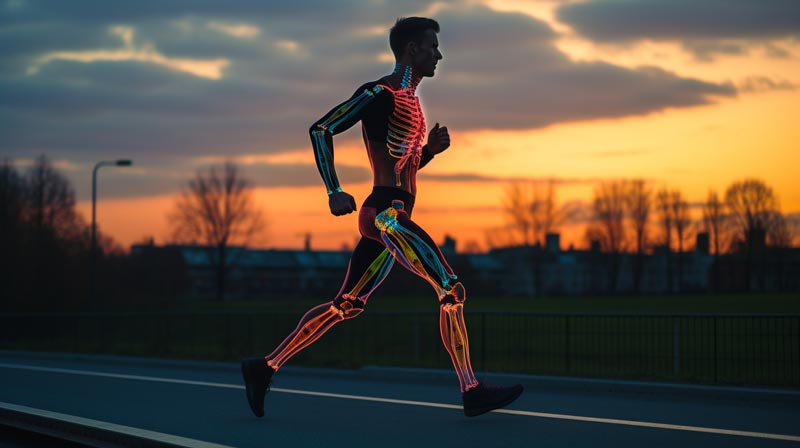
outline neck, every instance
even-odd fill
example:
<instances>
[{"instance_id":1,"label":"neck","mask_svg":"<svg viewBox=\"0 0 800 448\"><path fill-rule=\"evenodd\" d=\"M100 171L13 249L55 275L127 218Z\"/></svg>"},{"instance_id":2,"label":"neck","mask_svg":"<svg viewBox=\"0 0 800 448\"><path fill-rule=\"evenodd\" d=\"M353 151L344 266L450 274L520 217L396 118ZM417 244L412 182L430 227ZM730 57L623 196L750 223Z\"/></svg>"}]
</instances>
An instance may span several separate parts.
<instances>
[{"instance_id":1,"label":"neck","mask_svg":"<svg viewBox=\"0 0 800 448\"><path fill-rule=\"evenodd\" d=\"M412 67L409 65L397 62L394 69L392 76L402 88L409 88L414 92L422 79L422 77L415 73Z\"/></svg>"}]
</instances>

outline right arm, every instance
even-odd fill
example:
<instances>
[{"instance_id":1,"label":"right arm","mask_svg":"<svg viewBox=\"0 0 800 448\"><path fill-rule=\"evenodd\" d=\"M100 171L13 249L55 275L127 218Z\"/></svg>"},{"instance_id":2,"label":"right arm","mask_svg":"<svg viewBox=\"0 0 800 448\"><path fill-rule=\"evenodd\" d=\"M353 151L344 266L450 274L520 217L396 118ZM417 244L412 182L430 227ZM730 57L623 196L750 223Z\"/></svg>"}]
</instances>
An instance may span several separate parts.
<instances>
[{"instance_id":1,"label":"right arm","mask_svg":"<svg viewBox=\"0 0 800 448\"><path fill-rule=\"evenodd\" d=\"M337 177L334 166L333 136L346 130L362 119L366 106L372 102L376 96L384 90L383 86L375 85L371 87L367 84L358 89L351 98L335 107L311 126L309 130L316 163L330 198L331 211L336 215L349 213L355 210L355 202L353 198L342 190ZM345 202L352 202L352 206L348 211ZM334 210L335 201L339 207ZM343 198L341 194L348 196Z\"/></svg>"}]
</instances>

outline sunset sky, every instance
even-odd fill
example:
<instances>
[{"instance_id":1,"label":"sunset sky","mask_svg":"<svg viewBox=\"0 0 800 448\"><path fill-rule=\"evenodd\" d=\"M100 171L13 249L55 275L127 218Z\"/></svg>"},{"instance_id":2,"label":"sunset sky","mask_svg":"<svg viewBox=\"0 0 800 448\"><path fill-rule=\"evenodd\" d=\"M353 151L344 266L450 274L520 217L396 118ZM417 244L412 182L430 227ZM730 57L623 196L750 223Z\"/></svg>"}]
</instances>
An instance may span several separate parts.
<instances>
[{"instance_id":1,"label":"sunset sky","mask_svg":"<svg viewBox=\"0 0 800 448\"><path fill-rule=\"evenodd\" d=\"M304 233L311 232L313 248L336 249L353 244L357 237L356 214L336 218L328 211L326 191L315 166L307 131L309 125L365 82L379 78L394 68L387 34L397 17L423 15L440 21L439 45L444 57L434 78L425 79L418 90L429 127L437 122L450 129L453 146L420 171L414 219L439 243L447 233L457 238L460 249L470 241L485 249L485 231L505 225L502 206L505 187L513 180L558 180L557 200L589 202L599 181L643 177L655 188L680 189L692 204L703 202L710 188L722 193L732 182L750 177L760 178L773 188L788 219L800 223L800 2L779 0L411 1L378 0L214 1L0 0L0 158L10 158L22 171L43 153L74 183L80 212L90 221L92 168L99 160L133 159L132 168L105 167L99 172L98 227L124 247L150 237L162 244L169 236L167 216L185 182L198 169L229 160L237 162L256 187L256 199L269 223L257 247L301 248ZM335 139L336 166L343 187L361 203L371 189L371 174L357 125ZM578 230L565 230L563 245L585 245Z\"/></svg>"}]
</instances>

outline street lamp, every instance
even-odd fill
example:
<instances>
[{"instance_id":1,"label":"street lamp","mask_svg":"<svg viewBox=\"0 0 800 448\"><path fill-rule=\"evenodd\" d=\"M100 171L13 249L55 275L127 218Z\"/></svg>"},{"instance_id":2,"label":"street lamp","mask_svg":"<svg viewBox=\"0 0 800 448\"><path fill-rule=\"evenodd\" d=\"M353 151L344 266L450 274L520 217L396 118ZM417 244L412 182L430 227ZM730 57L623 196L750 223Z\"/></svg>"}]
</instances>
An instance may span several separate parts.
<instances>
[{"instance_id":1,"label":"street lamp","mask_svg":"<svg viewBox=\"0 0 800 448\"><path fill-rule=\"evenodd\" d=\"M103 161L99 162L94 166L92 178L92 214L91 237L91 247L90 251L91 263L91 279L90 306L97 307L96 296L96 254L97 250L96 227L96 200L97 172L101 166L132 166L132 160L121 159L114 161Z\"/></svg>"}]
</instances>

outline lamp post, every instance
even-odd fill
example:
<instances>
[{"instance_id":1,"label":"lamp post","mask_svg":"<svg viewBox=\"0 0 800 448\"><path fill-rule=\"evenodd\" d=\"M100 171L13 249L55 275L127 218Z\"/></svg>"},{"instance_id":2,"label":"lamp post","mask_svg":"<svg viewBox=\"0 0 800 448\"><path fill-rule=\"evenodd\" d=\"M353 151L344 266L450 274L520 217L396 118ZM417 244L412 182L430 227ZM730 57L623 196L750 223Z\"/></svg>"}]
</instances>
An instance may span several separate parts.
<instances>
[{"instance_id":1,"label":"lamp post","mask_svg":"<svg viewBox=\"0 0 800 448\"><path fill-rule=\"evenodd\" d=\"M90 271L91 275L90 294L90 307L97 307L96 288L97 279L96 268L96 255L97 249L96 226L96 201L97 179L97 172L101 166L132 166L132 160L121 159L114 161L102 161L97 163L94 167L92 177L92 214L91 237L91 245L90 254L91 262Z\"/></svg>"}]
</instances>

